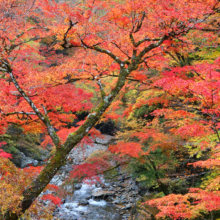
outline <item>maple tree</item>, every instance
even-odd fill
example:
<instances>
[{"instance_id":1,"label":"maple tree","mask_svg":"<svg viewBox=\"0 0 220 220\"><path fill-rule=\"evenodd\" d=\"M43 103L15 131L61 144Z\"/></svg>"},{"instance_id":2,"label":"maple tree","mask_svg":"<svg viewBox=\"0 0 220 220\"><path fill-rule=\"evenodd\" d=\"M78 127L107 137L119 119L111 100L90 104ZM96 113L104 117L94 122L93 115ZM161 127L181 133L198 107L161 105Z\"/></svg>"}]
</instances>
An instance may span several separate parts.
<instances>
[{"instance_id":1,"label":"maple tree","mask_svg":"<svg viewBox=\"0 0 220 220\"><path fill-rule=\"evenodd\" d=\"M54 153L37 177L21 192L20 201L16 210L9 207L4 219L18 219L32 204L65 162L70 151L79 143L87 143L89 138L87 134L96 135L93 127L100 119L106 115L106 111L117 96L132 80L153 85L157 87L163 87L163 90L169 93L188 93L190 88L189 83L193 83L194 88L192 92L196 96L207 95L203 91L194 89L201 86L196 79L189 80L176 77L172 75L172 70L166 77L149 83L146 68L154 68L160 71L167 67L165 54L179 53L175 48L187 39L186 34L191 30L198 29L202 31L209 27L209 23L204 22L219 12L219 2L215 0L202 0L194 2L187 0L182 1L172 0L163 1L155 0L149 1L135 0L116 1L112 0L106 1L97 0L79 1L71 1L67 3L57 3L52 0L31 0L0 0L1 11L0 34L0 65L1 77L0 90L1 132L3 136L8 125L17 124L23 128L25 132L40 132L49 134L44 143L51 141L55 147ZM209 125L202 130L201 121L191 126L190 115L186 115L189 119L187 124L188 130L181 126L175 131L186 135L189 128L192 135L201 129L200 136L211 130ZM77 118L76 111L89 111L87 118L77 127L68 128L68 124ZM124 149L117 149L125 154L132 156L137 156L137 151L130 151L131 143L124 143ZM55 38L49 46L42 46L42 40ZM91 100L95 92L98 97L99 103L95 106ZM203 114L216 114L206 106ZM82 83L93 89L93 92L81 88ZM162 110L153 112L156 116L167 112ZM132 111L132 105L125 110L125 115ZM51 196L46 196L51 200L58 204L58 200ZM68 51L69 56L63 56L61 51ZM117 109L119 104L115 102L111 108ZM107 116L111 118L118 118L114 113ZM203 81L202 86L209 86L209 82ZM197 101L191 97L187 97L188 101ZM185 116L185 112L179 111L180 116ZM210 97L205 97L206 101L210 103ZM205 106L205 101L201 103L201 108ZM218 77L217 72L214 76L215 81ZM1 152L0 156L9 157ZM137 144L138 149L142 151L141 146ZM186 71L183 67L179 72ZM159 100L153 99L152 103Z\"/></svg>"}]
</instances>

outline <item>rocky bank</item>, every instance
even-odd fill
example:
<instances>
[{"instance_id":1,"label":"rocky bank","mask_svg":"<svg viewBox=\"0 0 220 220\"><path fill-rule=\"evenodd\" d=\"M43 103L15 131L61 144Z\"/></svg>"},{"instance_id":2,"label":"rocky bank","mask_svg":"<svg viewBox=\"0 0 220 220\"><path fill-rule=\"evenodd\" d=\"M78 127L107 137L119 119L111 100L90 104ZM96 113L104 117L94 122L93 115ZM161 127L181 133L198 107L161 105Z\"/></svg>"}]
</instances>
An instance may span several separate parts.
<instances>
[{"instance_id":1,"label":"rocky bank","mask_svg":"<svg viewBox=\"0 0 220 220\"><path fill-rule=\"evenodd\" d=\"M121 168L117 167L114 172L114 175L107 179L103 179L102 183L93 184L77 183L74 185L65 185L66 190L70 190L71 191L74 186L73 194L66 197L63 201L62 207L57 207L54 213L54 219L77 220L97 220L95 219L104 220L125 220L130 218L132 209L135 205L137 200L141 197L139 188L135 181L130 176L123 172ZM94 140L94 144L86 146L83 151L78 147L70 153L68 162L53 179L50 183L60 186L63 184L70 171L73 164L80 164L93 153L98 150L108 151L108 145L114 143L115 139L113 136L105 135L103 139L97 138Z\"/></svg>"}]
</instances>

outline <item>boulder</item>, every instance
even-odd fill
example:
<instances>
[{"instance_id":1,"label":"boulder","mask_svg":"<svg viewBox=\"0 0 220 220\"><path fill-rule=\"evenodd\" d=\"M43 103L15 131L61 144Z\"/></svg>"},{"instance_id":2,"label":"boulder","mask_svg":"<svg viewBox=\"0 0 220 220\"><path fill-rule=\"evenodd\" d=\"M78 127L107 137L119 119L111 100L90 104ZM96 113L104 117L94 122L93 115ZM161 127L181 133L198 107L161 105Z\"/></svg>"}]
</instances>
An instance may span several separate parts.
<instances>
[{"instance_id":1,"label":"boulder","mask_svg":"<svg viewBox=\"0 0 220 220\"><path fill-rule=\"evenodd\" d=\"M83 184L78 184L80 183L77 184L76 183L74 187L76 191L77 190L81 189L82 185Z\"/></svg>"},{"instance_id":2,"label":"boulder","mask_svg":"<svg viewBox=\"0 0 220 220\"><path fill-rule=\"evenodd\" d=\"M86 195L88 196L85 196L86 201L87 200L91 199L92 196L90 195Z\"/></svg>"},{"instance_id":3,"label":"boulder","mask_svg":"<svg viewBox=\"0 0 220 220\"><path fill-rule=\"evenodd\" d=\"M33 166L37 166L38 165L38 161L33 159L29 157L27 157L23 154L25 153L20 152L21 156L22 154L21 162L21 166L19 167L23 168L27 167L29 165Z\"/></svg>"},{"instance_id":4,"label":"boulder","mask_svg":"<svg viewBox=\"0 0 220 220\"><path fill-rule=\"evenodd\" d=\"M89 204L88 200L84 199L83 199L79 201L79 205L85 206Z\"/></svg>"},{"instance_id":5,"label":"boulder","mask_svg":"<svg viewBox=\"0 0 220 220\"><path fill-rule=\"evenodd\" d=\"M72 150L69 155L68 158L74 164L79 164L81 163L93 153L98 150L105 151L108 149L108 146L100 144L95 144L97 143L90 145L85 145L82 151L82 147L79 145L73 149Z\"/></svg>"},{"instance_id":6,"label":"boulder","mask_svg":"<svg viewBox=\"0 0 220 220\"><path fill-rule=\"evenodd\" d=\"M115 140L115 137L114 136L106 135L102 135L103 138L96 137L98 138L95 139L95 143L106 145L109 144L114 140Z\"/></svg>"},{"instance_id":7,"label":"boulder","mask_svg":"<svg viewBox=\"0 0 220 220\"><path fill-rule=\"evenodd\" d=\"M100 190L94 190L92 193L92 197L95 199L104 199L110 196L111 196L115 195L115 191Z\"/></svg>"},{"instance_id":8,"label":"boulder","mask_svg":"<svg viewBox=\"0 0 220 220\"><path fill-rule=\"evenodd\" d=\"M23 129L18 126L12 125L8 127L7 134L4 135L4 137L7 138L7 144L3 146L2 147L3 150L8 153L12 154L12 158L11 161L18 167L23 168L27 166L28 165L36 166L40 164L50 156L50 150L42 148L41 145L41 135L39 134L27 133L29 134L23 134Z\"/></svg>"}]
</instances>

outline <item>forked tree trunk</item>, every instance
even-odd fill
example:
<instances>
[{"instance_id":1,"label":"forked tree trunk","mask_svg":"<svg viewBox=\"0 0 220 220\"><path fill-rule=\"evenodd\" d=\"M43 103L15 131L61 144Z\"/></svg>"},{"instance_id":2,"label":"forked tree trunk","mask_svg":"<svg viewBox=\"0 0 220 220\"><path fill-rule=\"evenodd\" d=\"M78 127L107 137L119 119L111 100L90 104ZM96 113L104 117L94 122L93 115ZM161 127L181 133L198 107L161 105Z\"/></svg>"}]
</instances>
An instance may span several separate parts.
<instances>
[{"instance_id":1,"label":"forked tree trunk","mask_svg":"<svg viewBox=\"0 0 220 220\"><path fill-rule=\"evenodd\" d=\"M67 157L69 153L83 138L89 131L99 120L103 114L110 105L125 84L126 78L133 71L137 69L144 55L155 48L159 47L169 36L165 35L156 43L150 44L149 46L144 48L137 56L135 49L133 52L132 60L127 63L123 62L116 56L109 51L102 49L97 46L91 47L85 46L89 48L97 51L101 53L106 54L111 57L114 61L120 65L120 72L118 76L118 80L114 88L109 95L106 95L99 80L99 84L101 92L102 100L100 104L94 112L89 114L84 124L75 132L70 134L67 139L63 145L59 146L59 138L53 128L48 118L42 115L31 100L25 93L21 88L13 75L11 68L6 61L5 63L7 67L6 70L9 74L13 82L17 89L29 104L35 112L36 114L44 123L47 126L48 132L57 148L55 155L48 161L44 168L36 179L30 185L23 193L23 199L20 206L21 210L19 214L13 212L9 210L5 215L4 220L17 220L32 204L35 200L49 183L61 167L65 164ZM132 34L131 37L134 48L139 46L135 44ZM125 69L125 64L128 65Z\"/></svg>"},{"instance_id":2,"label":"forked tree trunk","mask_svg":"<svg viewBox=\"0 0 220 220\"><path fill-rule=\"evenodd\" d=\"M9 210L5 215L4 220L17 220L32 204L35 200L49 183L58 171L65 163L68 155L73 148L78 144L94 125L98 122L105 111L110 105L111 103L125 84L125 79L129 72L122 67L117 83L115 87L109 95L104 97L102 101L96 110L96 111L90 114L84 124L75 132L70 134L64 144L60 146L57 150L55 154L46 164L44 168L39 175L30 185L23 193L23 199L21 203L21 211L19 214L13 213Z\"/></svg>"}]
</instances>

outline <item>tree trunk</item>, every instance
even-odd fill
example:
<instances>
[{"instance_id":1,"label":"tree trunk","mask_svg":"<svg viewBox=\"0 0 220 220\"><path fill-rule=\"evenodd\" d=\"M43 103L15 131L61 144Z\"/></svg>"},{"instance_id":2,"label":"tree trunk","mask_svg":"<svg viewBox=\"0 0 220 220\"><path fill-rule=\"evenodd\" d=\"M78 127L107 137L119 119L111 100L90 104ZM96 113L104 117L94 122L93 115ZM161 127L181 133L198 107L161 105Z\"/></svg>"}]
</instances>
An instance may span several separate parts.
<instances>
[{"instance_id":1,"label":"tree trunk","mask_svg":"<svg viewBox=\"0 0 220 220\"><path fill-rule=\"evenodd\" d=\"M110 105L121 89L124 86L126 77L130 71L127 71L123 68L122 68L116 85L110 94L110 95L103 97L103 99L99 106L97 107L96 111L90 114L84 124L75 132L70 134L64 144L58 148L55 154L46 164L44 168L39 175L30 185L23 193L23 199L21 203L21 211L19 214L13 213L9 210L3 220L17 220L32 204L35 200L49 183L58 171L65 163L68 155L71 150L78 144L94 125L98 122L105 111Z\"/></svg>"},{"instance_id":2,"label":"tree trunk","mask_svg":"<svg viewBox=\"0 0 220 220\"><path fill-rule=\"evenodd\" d=\"M156 43L151 44L143 49L137 57L136 54L137 50L133 50L133 55L131 61L126 63L121 61L120 59L109 51L104 49L102 49L97 46L89 47L82 41L85 47L95 50L101 53L106 54L111 57L114 61L120 65L120 71L116 85L109 95L106 95L99 80L99 84L101 92L102 100L100 104L94 112L89 114L84 124L75 132L70 134L64 144L60 146L60 141L48 118L43 116L39 111L31 100L20 87L18 83L13 75L11 67L8 64L6 72L8 72L13 82L17 89L29 104L35 112L36 114L48 128L48 132L52 139L55 145L57 150L55 154L47 163L44 168L36 179L30 185L23 193L23 199L21 202L21 211L19 214L13 213L9 210L3 220L17 220L31 205L44 189L48 184L61 167L65 164L67 157L69 153L83 138L89 131L99 120L105 111L110 105L125 84L126 78L131 72L137 69L145 54L154 49L160 46L169 36L165 35ZM128 65L125 69L125 64Z\"/></svg>"}]
</instances>

